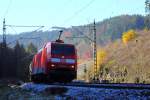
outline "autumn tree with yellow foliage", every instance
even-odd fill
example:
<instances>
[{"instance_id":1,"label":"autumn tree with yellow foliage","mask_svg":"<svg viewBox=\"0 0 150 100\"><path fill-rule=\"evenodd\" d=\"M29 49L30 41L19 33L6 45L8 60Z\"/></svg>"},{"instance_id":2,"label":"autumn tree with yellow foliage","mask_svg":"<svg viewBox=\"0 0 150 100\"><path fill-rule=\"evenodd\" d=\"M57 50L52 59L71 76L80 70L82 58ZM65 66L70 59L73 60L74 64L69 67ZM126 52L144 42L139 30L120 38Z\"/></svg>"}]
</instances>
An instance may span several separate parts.
<instances>
[{"instance_id":1,"label":"autumn tree with yellow foliage","mask_svg":"<svg viewBox=\"0 0 150 100\"><path fill-rule=\"evenodd\" d=\"M126 44L131 40L135 38L136 37L136 33L135 30L131 29L129 30L128 31L123 33L122 38L123 43Z\"/></svg>"},{"instance_id":2,"label":"autumn tree with yellow foliage","mask_svg":"<svg viewBox=\"0 0 150 100\"><path fill-rule=\"evenodd\" d=\"M105 50L103 49L98 49L97 54L97 65L99 66L103 64L105 62L107 54Z\"/></svg>"}]
</instances>

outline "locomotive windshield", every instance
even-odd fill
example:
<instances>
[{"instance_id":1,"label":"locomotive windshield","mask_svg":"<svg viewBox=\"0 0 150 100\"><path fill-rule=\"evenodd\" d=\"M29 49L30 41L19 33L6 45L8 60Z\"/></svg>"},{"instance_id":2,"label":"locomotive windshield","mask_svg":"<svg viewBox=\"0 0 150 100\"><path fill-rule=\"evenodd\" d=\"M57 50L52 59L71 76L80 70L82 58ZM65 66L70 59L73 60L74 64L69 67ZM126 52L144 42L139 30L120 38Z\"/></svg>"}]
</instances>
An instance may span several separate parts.
<instances>
[{"instance_id":1,"label":"locomotive windshield","mask_svg":"<svg viewBox=\"0 0 150 100\"><path fill-rule=\"evenodd\" d=\"M72 46L64 44L53 44L52 47L51 53L53 54L60 55L64 55L68 56L73 55L75 54L75 50L74 46Z\"/></svg>"},{"instance_id":2,"label":"locomotive windshield","mask_svg":"<svg viewBox=\"0 0 150 100\"><path fill-rule=\"evenodd\" d=\"M60 55L64 55L68 56L73 55L75 54L75 50L74 46L72 46L64 44L53 44L52 47L52 49L51 53L53 54Z\"/></svg>"}]
</instances>

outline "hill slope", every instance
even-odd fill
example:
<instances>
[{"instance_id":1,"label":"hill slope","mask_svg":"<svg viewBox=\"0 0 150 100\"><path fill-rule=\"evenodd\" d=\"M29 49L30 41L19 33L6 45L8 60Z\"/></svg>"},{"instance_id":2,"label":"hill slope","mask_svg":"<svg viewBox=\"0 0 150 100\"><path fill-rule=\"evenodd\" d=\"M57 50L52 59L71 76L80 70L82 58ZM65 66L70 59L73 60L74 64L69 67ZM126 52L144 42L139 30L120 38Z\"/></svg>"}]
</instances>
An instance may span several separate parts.
<instances>
[{"instance_id":1,"label":"hill slope","mask_svg":"<svg viewBox=\"0 0 150 100\"><path fill-rule=\"evenodd\" d=\"M121 37L122 32L126 31L130 29L142 29L147 25L146 20L147 22L148 17L146 17L139 15L131 15L133 16L127 15L123 15L119 16L103 20L102 22L97 22L96 25L97 32L98 38L99 43L104 43L104 42L117 39ZM58 32L57 30L55 31L43 31L25 32L18 35L8 35L7 39L9 43L10 42L13 40L18 39L18 37L40 37L42 42L45 41L50 41L56 39L57 36L58 38ZM66 31L65 36L79 36L84 34L89 36L92 37L92 23L88 25L78 26L74 26L70 28L69 27ZM22 43L26 45L29 42L23 42L27 40L21 40ZM29 41L34 43L35 40L31 40ZM36 43L34 44L38 46L40 46L36 44ZM150 27L150 25L147 26Z\"/></svg>"},{"instance_id":2,"label":"hill slope","mask_svg":"<svg viewBox=\"0 0 150 100\"><path fill-rule=\"evenodd\" d=\"M104 47L100 49L102 49L105 50L106 54L107 54L104 61L100 66L99 73L100 78L105 79L103 80L108 80L111 82L116 83L120 82L127 83L150 83L150 71L149 73L150 67L150 45L150 31L144 32L146 31L137 31L137 36L134 40L130 41L127 45L124 44L119 40L116 42L108 44ZM91 69L93 69L92 67Z\"/></svg>"},{"instance_id":3,"label":"hill slope","mask_svg":"<svg viewBox=\"0 0 150 100\"><path fill-rule=\"evenodd\" d=\"M145 16L146 17L139 15L122 15L120 16L119 16L103 20L102 22L98 22L96 23L97 35L97 41L98 45L105 45L110 42L115 40L121 37L123 32L128 30L131 29L135 29L140 30L144 28L146 27L144 26L150 27L150 24L148 23L147 22L148 18L150 21L150 18ZM73 39L69 38L65 38L65 37L76 36L82 36L86 35L92 39L93 39L93 34L92 32L93 26L92 22L91 24L87 25L78 26L74 26L65 30L64 32L63 39L68 43L72 43L76 45L79 52L78 53L79 57L84 59L89 57L90 59L92 56L92 47L88 45L92 44L90 43L92 42L85 38L76 39L78 38ZM41 48L44 44L45 42L50 41L57 39L59 31L58 30L52 31L51 31L25 32L18 35L8 35L7 38L7 42L12 46L16 43L11 41L17 40L25 46L26 46L31 42L32 42L39 48ZM19 39L20 37L27 38L35 37L39 37L41 38L33 39ZM1 41L2 39L2 35L0 39ZM86 52L85 50L86 47ZM86 56L87 55L89 56Z\"/></svg>"}]
</instances>

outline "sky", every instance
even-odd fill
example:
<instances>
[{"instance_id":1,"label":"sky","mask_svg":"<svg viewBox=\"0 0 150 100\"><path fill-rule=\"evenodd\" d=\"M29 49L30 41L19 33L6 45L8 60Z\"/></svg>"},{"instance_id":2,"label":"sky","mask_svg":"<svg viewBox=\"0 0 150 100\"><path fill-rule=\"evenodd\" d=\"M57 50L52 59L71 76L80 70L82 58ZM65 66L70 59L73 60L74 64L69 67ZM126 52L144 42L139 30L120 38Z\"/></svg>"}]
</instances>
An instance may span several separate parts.
<instances>
[{"instance_id":1,"label":"sky","mask_svg":"<svg viewBox=\"0 0 150 100\"><path fill-rule=\"evenodd\" d=\"M46 27L42 30L51 30L51 27L55 26L62 27L68 27L82 25L87 24L93 22L94 18L97 21L101 21L108 18L125 14L133 15L134 14L140 14L145 15L145 3L144 5L145 0L0 0L0 34L2 34L3 20L5 17L6 21L6 25L29 25L29 26L34 25L41 25ZM18 34L21 32L36 30L38 28L23 28L9 27L7 26L7 31L6 29L7 34Z\"/></svg>"}]
</instances>

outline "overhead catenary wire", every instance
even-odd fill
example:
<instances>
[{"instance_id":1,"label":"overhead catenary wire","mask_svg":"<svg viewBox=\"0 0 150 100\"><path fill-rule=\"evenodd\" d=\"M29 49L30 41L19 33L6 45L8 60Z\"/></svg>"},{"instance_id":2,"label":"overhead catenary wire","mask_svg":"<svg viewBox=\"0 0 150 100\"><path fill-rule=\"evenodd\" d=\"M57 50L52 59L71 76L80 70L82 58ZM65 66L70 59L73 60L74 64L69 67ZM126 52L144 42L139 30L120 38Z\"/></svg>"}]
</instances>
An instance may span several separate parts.
<instances>
[{"instance_id":1,"label":"overhead catenary wire","mask_svg":"<svg viewBox=\"0 0 150 100\"><path fill-rule=\"evenodd\" d=\"M12 27L9 27L17 34L18 34L16 30Z\"/></svg>"},{"instance_id":2,"label":"overhead catenary wire","mask_svg":"<svg viewBox=\"0 0 150 100\"><path fill-rule=\"evenodd\" d=\"M45 26L37 26L31 25L33 26L29 25L31 26L23 25L6 25L4 22L3 26L6 26L4 27L3 28L3 32L5 28L6 31L6 27L9 27L17 34L17 31L13 28L16 27L20 27L18 28L25 27L37 27L39 28L34 31L36 31L44 27ZM29 38L25 37L27 38L21 37L18 39L8 43L7 45L9 45L16 41L20 40L21 39L36 39L41 37L31 37ZM5 22L5 20L3 21ZM5 35L6 37L6 34ZM5 40L6 40L6 39L5 38ZM3 41L4 41L4 40L3 39Z\"/></svg>"},{"instance_id":3,"label":"overhead catenary wire","mask_svg":"<svg viewBox=\"0 0 150 100\"><path fill-rule=\"evenodd\" d=\"M6 17L9 12L12 2L12 0L9 0L9 2L6 10L4 14L4 19Z\"/></svg>"},{"instance_id":4,"label":"overhead catenary wire","mask_svg":"<svg viewBox=\"0 0 150 100\"><path fill-rule=\"evenodd\" d=\"M88 3L78 10L71 16L64 21L64 23L71 21L73 19L79 14L90 6L95 0L90 0Z\"/></svg>"},{"instance_id":5,"label":"overhead catenary wire","mask_svg":"<svg viewBox=\"0 0 150 100\"><path fill-rule=\"evenodd\" d=\"M6 26L15 27L45 27L43 26L36 26L32 25L34 26L30 25L32 26L22 25L8 25Z\"/></svg>"},{"instance_id":6,"label":"overhead catenary wire","mask_svg":"<svg viewBox=\"0 0 150 100\"><path fill-rule=\"evenodd\" d=\"M86 35L81 31L77 28L74 27L73 29L74 29L80 33L84 35L80 38L85 38L86 38L92 42L93 42L95 41ZM80 37L73 37L75 38L79 38ZM89 27L89 26L88 25L88 27Z\"/></svg>"},{"instance_id":7,"label":"overhead catenary wire","mask_svg":"<svg viewBox=\"0 0 150 100\"><path fill-rule=\"evenodd\" d=\"M30 25L31 26L23 25L5 25L9 27L17 34L17 31L13 28L16 27L20 28L25 27L27 28L32 27L38 27L38 29L35 29L33 32L37 31L45 27L46 26L36 26L32 25L34 26Z\"/></svg>"},{"instance_id":8,"label":"overhead catenary wire","mask_svg":"<svg viewBox=\"0 0 150 100\"><path fill-rule=\"evenodd\" d=\"M20 40L27 39L40 39L41 41L41 38L39 37L19 37L19 38L12 41L6 44L9 45Z\"/></svg>"}]
</instances>

